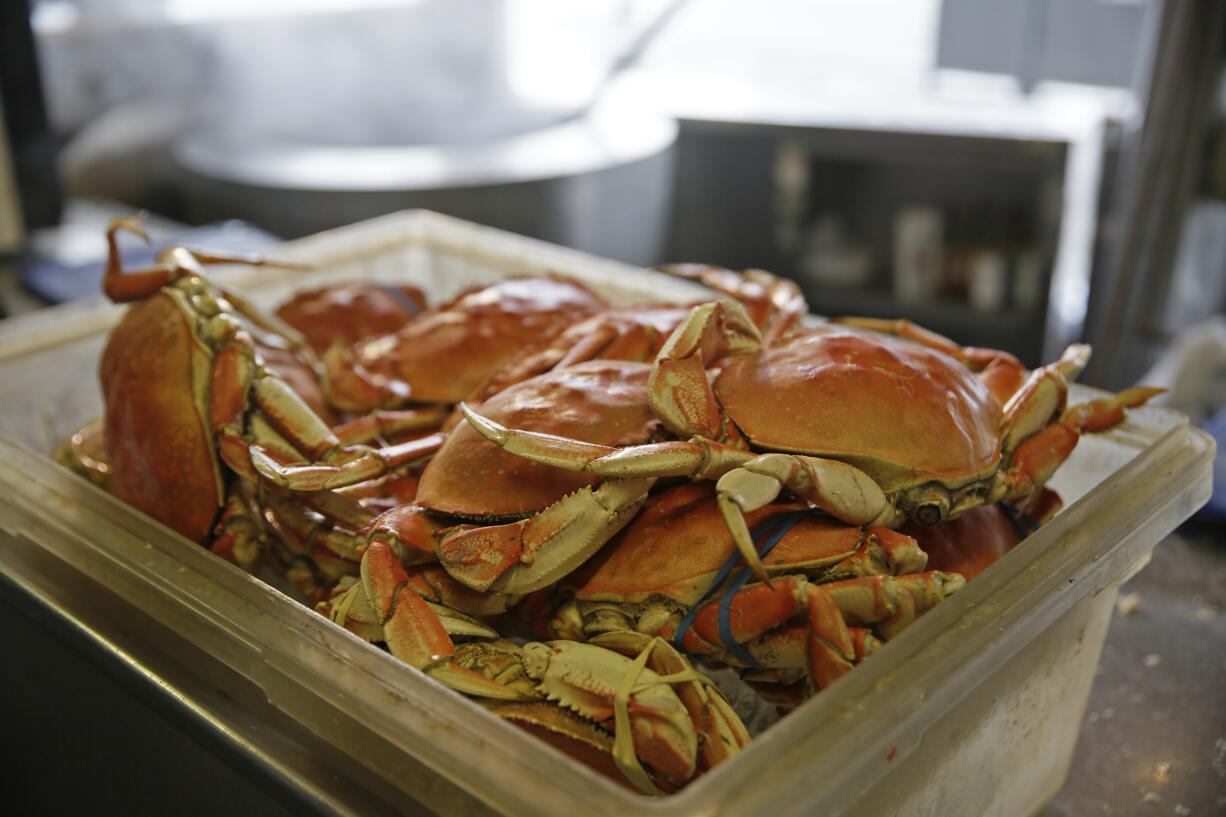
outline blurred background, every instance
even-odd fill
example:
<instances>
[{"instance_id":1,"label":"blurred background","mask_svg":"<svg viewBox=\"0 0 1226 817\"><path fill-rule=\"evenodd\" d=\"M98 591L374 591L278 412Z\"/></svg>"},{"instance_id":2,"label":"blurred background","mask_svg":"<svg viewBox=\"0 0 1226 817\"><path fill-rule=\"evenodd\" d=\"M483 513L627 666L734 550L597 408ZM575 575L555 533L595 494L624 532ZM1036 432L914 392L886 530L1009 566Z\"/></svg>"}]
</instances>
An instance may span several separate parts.
<instances>
[{"instance_id":1,"label":"blurred background","mask_svg":"<svg viewBox=\"0 0 1226 817\"><path fill-rule=\"evenodd\" d=\"M144 208L156 240L247 251L394 210L424 207L641 265L687 260L766 269L799 282L817 313L908 317L968 345L1006 348L1031 366L1055 358L1067 343L1085 339L1096 351L1083 381L1114 390L1142 381L1170 387L1166 401L1222 437L1226 419L1226 89L1223 85L1226 3L1203 0L647 0L11 0L0 5L0 307L8 316L96 293L106 219ZM1219 547L1191 543L1178 555L1195 597L1215 599L1214 617L1162 619L1191 639L1205 626L1209 644L1226 645L1226 586ZM1082 770L1105 785L1066 791L1052 813L1113 813L1106 797L1142 799L1157 789L1119 787L1105 767ZM1225 736L1212 756L1189 761L1188 783L1220 814ZM1149 739L1148 709L1124 736L1087 722L1093 740ZM1137 670L1135 636L1116 628L1118 674Z\"/></svg>"},{"instance_id":2,"label":"blurred background","mask_svg":"<svg viewBox=\"0 0 1226 817\"><path fill-rule=\"evenodd\" d=\"M418 205L643 265L683 260L768 269L801 282L817 312L906 316L966 343L1006 348L1034 366L1080 338L1097 346L1088 382L1116 389L1142 377L1184 328L1215 316L1226 297L1226 156L1221 149L1222 15L1214 3L1135 0L775 0L750 7L728 0L353 0L20 0L5 7L2 88L8 134L0 241L19 266L5 306L25 295L50 302L95 292L96 281L64 271L99 251L98 214L144 207L163 232L247 248Z\"/></svg>"}]
</instances>

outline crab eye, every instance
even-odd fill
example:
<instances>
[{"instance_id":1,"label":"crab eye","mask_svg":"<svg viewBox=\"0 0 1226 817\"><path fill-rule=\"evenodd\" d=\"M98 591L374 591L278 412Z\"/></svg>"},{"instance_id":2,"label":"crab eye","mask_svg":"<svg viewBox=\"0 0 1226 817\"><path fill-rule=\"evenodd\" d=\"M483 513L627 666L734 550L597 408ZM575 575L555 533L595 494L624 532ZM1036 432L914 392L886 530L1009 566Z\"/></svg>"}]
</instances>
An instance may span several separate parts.
<instances>
[{"instance_id":1,"label":"crab eye","mask_svg":"<svg viewBox=\"0 0 1226 817\"><path fill-rule=\"evenodd\" d=\"M928 492L920 498L913 513L913 518L919 523L927 526L937 524L946 518L950 509L950 499L946 493L934 490Z\"/></svg>"}]
</instances>

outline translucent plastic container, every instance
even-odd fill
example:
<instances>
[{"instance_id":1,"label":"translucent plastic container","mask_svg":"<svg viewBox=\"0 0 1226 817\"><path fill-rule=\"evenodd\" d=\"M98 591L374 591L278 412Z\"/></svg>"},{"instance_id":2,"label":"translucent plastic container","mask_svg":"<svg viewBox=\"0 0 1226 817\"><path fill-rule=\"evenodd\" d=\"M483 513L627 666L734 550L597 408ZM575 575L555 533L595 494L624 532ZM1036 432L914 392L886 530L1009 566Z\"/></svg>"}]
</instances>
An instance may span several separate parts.
<instances>
[{"instance_id":1,"label":"translucent plastic container","mask_svg":"<svg viewBox=\"0 0 1226 817\"><path fill-rule=\"evenodd\" d=\"M1063 785L1118 587L1146 563L1156 543L1209 498L1213 442L1172 411L1136 410L1118 430L1084 439L1053 482L1067 506L1054 520L840 681L764 732L746 751L675 796L654 799L622 789L323 619L287 596L188 542L50 462L49 451L77 426L101 413L95 366L104 337L120 310L99 299L0 324L0 570L78 639L171 699L187 724L235 748L250 774L273 777L325 812L376 813L425 807L444 814L571 815L1028 815ZM440 299L471 283L508 275L552 271L586 278L617 301L696 297L693 285L425 212L407 212L289 243L283 256L313 262L315 271L224 269L217 276L271 305L296 288L344 278L413 281ZM1093 395L1078 387L1075 400Z\"/></svg>"}]
</instances>

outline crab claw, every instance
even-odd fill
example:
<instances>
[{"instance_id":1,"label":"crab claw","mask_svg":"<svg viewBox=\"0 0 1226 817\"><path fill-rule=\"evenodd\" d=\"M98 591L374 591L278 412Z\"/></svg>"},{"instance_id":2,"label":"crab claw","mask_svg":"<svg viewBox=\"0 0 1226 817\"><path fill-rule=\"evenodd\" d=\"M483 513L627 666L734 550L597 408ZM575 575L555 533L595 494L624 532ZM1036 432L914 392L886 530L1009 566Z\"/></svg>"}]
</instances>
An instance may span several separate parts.
<instances>
[{"instance_id":1,"label":"crab claw","mask_svg":"<svg viewBox=\"0 0 1226 817\"><path fill-rule=\"evenodd\" d=\"M693 678L675 684L674 689L687 710L696 733L700 736L699 767L705 771L732 757L750 742L749 733L739 716L720 692L694 672L687 659L666 641L642 633L627 631L612 631L592 637L590 643L614 650L624 655L637 655L649 652L647 667L665 678Z\"/></svg>"},{"instance_id":2,"label":"crab claw","mask_svg":"<svg viewBox=\"0 0 1226 817\"><path fill-rule=\"evenodd\" d=\"M615 721L615 759L625 775L642 788L652 792L655 788L638 765L636 758L642 758L658 773L679 782L689 781L697 769L698 739L688 712L665 678L645 667L646 653L634 661L613 651L589 643L566 641L544 642L524 645L524 661L528 674L539 681L538 689L551 699L596 722ZM630 736L632 747L625 745L626 736Z\"/></svg>"},{"instance_id":3,"label":"crab claw","mask_svg":"<svg viewBox=\"0 0 1226 817\"><path fill-rule=\"evenodd\" d=\"M585 487L549 506L526 520L494 526L473 527L446 536L437 547L440 562L453 577L475 589L516 595L529 593L557 582L593 555L632 518L645 499L654 480L648 479L605 480L598 488Z\"/></svg>"},{"instance_id":4,"label":"crab claw","mask_svg":"<svg viewBox=\"0 0 1226 817\"><path fill-rule=\"evenodd\" d=\"M421 597L409 587L409 577L390 547L382 543L370 543L363 556L361 566L362 585L375 608L382 627L384 641L393 655L456 691L471 695L508 700L526 699L523 693L455 663L455 647L438 617Z\"/></svg>"}]
</instances>

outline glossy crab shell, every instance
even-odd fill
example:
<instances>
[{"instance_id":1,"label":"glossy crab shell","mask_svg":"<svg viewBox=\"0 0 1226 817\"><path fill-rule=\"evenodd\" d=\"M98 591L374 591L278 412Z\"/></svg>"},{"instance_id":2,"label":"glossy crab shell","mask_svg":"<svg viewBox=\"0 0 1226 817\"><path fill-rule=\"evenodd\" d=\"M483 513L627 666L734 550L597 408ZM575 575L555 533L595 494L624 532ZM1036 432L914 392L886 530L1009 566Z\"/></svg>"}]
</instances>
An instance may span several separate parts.
<instances>
[{"instance_id":1,"label":"glossy crab shell","mask_svg":"<svg viewBox=\"0 0 1226 817\"><path fill-rule=\"evenodd\" d=\"M455 403L464 399L524 348L547 341L575 321L607 308L603 300L581 283L562 279L542 277L507 279L483 288L467 291L446 304L426 312L395 333L369 338L340 353L338 346L327 359L334 400L348 408L361 408L344 403L349 399L389 408L413 402ZM350 392L343 377L351 370L378 392L378 396Z\"/></svg>"},{"instance_id":2,"label":"glossy crab shell","mask_svg":"<svg viewBox=\"0 0 1226 817\"><path fill-rule=\"evenodd\" d=\"M1000 460L1001 404L968 367L941 352L914 344L859 332L811 331L793 335L760 351L730 359L715 382L715 392L725 412L757 448L829 457L851 463L870 475L887 492L933 479L957 486L989 474Z\"/></svg>"},{"instance_id":3,"label":"glossy crab shell","mask_svg":"<svg viewBox=\"0 0 1226 817\"><path fill-rule=\"evenodd\" d=\"M99 373L105 407L105 434L109 448L111 489L119 498L197 543L206 539L220 508L221 469L207 422L207 408L196 404L200 379L209 377L210 362L195 340L193 330L172 296L160 291L132 305L110 335L101 357Z\"/></svg>"},{"instance_id":4,"label":"glossy crab shell","mask_svg":"<svg viewBox=\"0 0 1226 817\"><path fill-rule=\"evenodd\" d=\"M650 364L622 361L596 360L554 370L507 388L483 404L483 412L515 427L568 436L572 435L610 445L628 445L647 441L658 427L645 399ZM598 481L596 476L541 465L507 452L487 440L469 424L461 424L453 432L423 472L415 501L432 510L472 519L512 518L535 512L567 494Z\"/></svg>"},{"instance_id":5,"label":"glossy crab shell","mask_svg":"<svg viewBox=\"0 0 1226 817\"><path fill-rule=\"evenodd\" d=\"M676 485L651 498L622 532L560 585L580 600L636 603L661 595L689 607L699 602L722 566L738 551L721 515L711 485L698 483ZM762 560L769 573L817 573L851 556L863 544L881 537L891 543L909 538L885 529L865 530L813 512L798 518ZM802 501L780 501L746 514L748 523L754 528L775 517L809 509ZM923 569L923 563L907 565L911 569Z\"/></svg>"},{"instance_id":6,"label":"glossy crab shell","mask_svg":"<svg viewBox=\"0 0 1226 817\"><path fill-rule=\"evenodd\" d=\"M396 332L427 309L425 294L419 288L409 285L385 286L369 282L353 282L299 292L277 309L276 315L301 333L315 351L321 354L335 344L349 345L370 337Z\"/></svg>"}]
</instances>

